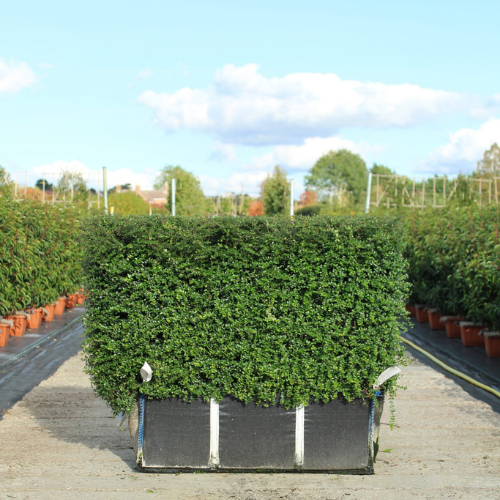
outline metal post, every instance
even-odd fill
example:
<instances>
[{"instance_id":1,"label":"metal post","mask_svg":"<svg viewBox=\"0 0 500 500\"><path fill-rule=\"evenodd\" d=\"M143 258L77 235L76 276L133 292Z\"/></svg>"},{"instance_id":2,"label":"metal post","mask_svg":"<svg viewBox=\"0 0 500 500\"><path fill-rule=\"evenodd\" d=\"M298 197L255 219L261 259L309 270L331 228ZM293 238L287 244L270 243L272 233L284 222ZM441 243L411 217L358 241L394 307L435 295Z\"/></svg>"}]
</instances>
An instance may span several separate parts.
<instances>
[{"instance_id":1,"label":"metal post","mask_svg":"<svg viewBox=\"0 0 500 500\"><path fill-rule=\"evenodd\" d=\"M104 209L106 216L108 213L108 205L107 186L107 180L106 167L103 167L103 184L104 204Z\"/></svg>"},{"instance_id":2,"label":"metal post","mask_svg":"<svg viewBox=\"0 0 500 500\"><path fill-rule=\"evenodd\" d=\"M176 180L174 177L172 180L172 184L171 203L171 208L172 216L175 216L176 214Z\"/></svg>"},{"instance_id":3,"label":"metal post","mask_svg":"<svg viewBox=\"0 0 500 500\"><path fill-rule=\"evenodd\" d=\"M45 203L45 174L46 173L42 172L42 186L43 184L42 191L42 202Z\"/></svg>"},{"instance_id":4,"label":"metal post","mask_svg":"<svg viewBox=\"0 0 500 500\"><path fill-rule=\"evenodd\" d=\"M365 212L367 215L369 212L370 204L371 192L372 176L372 172L369 172L368 178L367 191L366 197Z\"/></svg>"},{"instance_id":5,"label":"metal post","mask_svg":"<svg viewBox=\"0 0 500 500\"><path fill-rule=\"evenodd\" d=\"M294 215L294 180L291 180L290 185L290 216L293 217Z\"/></svg>"}]
</instances>

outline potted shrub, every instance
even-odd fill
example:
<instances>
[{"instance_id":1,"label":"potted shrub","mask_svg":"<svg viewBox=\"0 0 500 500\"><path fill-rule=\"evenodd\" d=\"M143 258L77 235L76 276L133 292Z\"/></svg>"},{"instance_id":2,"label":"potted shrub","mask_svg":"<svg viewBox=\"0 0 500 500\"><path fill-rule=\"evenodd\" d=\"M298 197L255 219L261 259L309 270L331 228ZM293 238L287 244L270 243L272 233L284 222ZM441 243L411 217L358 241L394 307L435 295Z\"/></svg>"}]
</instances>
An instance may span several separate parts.
<instances>
[{"instance_id":1,"label":"potted shrub","mask_svg":"<svg viewBox=\"0 0 500 500\"><path fill-rule=\"evenodd\" d=\"M42 309L42 319L47 322L51 322L53 320L54 314L55 304L48 304L43 308Z\"/></svg>"},{"instance_id":2,"label":"potted shrub","mask_svg":"<svg viewBox=\"0 0 500 500\"><path fill-rule=\"evenodd\" d=\"M375 450L373 439L383 406L381 397L394 393L398 380L378 376L405 360L399 330L407 315L403 306L408 294L401 231L396 219L308 217L285 218L253 217L226 217L204 218L114 215L86 219L83 232L85 288L90 298L84 321L86 331L85 358L94 389L116 413L127 412L136 442L138 466L144 470L200 469L213 470L299 470L371 473ZM142 366L144 383L138 376Z\"/></svg>"},{"instance_id":3,"label":"potted shrub","mask_svg":"<svg viewBox=\"0 0 500 500\"><path fill-rule=\"evenodd\" d=\"M405 304L405 308L409 313L409 317L415 317L416 315L416 310L414 305L412 304L407 304L409 303Z\"/></svg>"},{"instance_id":4,"label":"potted shrub","mask_svg":"<svg viewBox=\"0 0 500 500\"><path fill-rule=\"evenodd\" d=\"M477 325L472 322L468 321L459 321L462 342L464 346L483 346L485 342L484 341L484 337L480 335L481 331L485 328L481 325Z\"/></svg>"},{"instance_id":5,"label":"potted shrub","mask_svg":"<svg viewBox=\"0 0 500 500\"><path fill-rule=\"evenodd\" d=\"M26 332L27 324L27 314L22 311L16 311L17 313L5 316L4 315L4 319L12 321L12 325L10 331L10 336L22 336Z\"/></svg>"},{"instance_id":6,"label":"potted shrub","mask_svg":"<svg viewBox=\"0 0 500 500\"><path fill-rule=\"evenodd\" d=\"M7 345L9 340L10 335L10 331L12 322L8 320L0 320L0 347L3 347Z\"/></svg>"},{"instance_id":7,"label":"potted shrub","mask_svg":"<svg viewBox=\"0 0 500 500\"><path fill-rule=\"evenodd\" d=\"M60 297L55 305L54 310L54 314L61 315L59 314L63 314L64 311L66 306L66 297Z\"/></svg>"},{"instance_id":8,"label":"potted shrub","mask_svg":"<svg viewBox=\"0 0 500 500\"><path fill-rule=\"evenodd\" d=\"M487 355L492 358L500 357L500 332L494 331L488 331L484 330L481 334L484 338L485 347Z\"/></svg>"},{"instance_id":9,"label":"potted shrub","mask_svg":"<svg viewBox=\"0 0 500 500\"><path fill-rule=\"evenodd\" d=\"M440 320L441 316L442 316L436 308L428 308L428 316L430 328L433 330L438 330L443 329L443 324Z\"/></svg>"},{"instance_id":10,"label":"potted shrub","mask_svg":"<svg viewBox=\"0 0 500 500\"><path fill-rule=\"evenodd\" d=\"M457 316L441 316L440 321L445 327L448 338L461 338L461 333L460 329L459 322L464 320L465 318Z\"/></svg>"},{"instance_id":11,"label":"potted shrub","mask_svg":"<svg viewBox=\"0 0 500 500\"><path fill-rule=\"evenodd\" d=\"M415 305L416 313L416 317L418 322L421 323L427 323L429 322L429 318L427 308L427 306L422 304L417 304Z\"/></svg>"}]
</instances>

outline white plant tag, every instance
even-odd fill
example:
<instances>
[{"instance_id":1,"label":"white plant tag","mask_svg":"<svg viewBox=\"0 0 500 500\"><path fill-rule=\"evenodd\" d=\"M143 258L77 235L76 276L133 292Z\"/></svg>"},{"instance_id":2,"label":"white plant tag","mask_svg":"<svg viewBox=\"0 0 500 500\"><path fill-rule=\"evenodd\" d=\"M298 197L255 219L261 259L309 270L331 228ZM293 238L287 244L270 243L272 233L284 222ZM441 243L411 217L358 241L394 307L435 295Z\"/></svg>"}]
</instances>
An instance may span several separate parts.
<instances>
[{"instance_id":1,"label":"white plant tag","mask_svg":"<svg viewBox=\"0 0 500 500\"><path fill-rule=\"evenodd\" d=\"M141 376L143 380L143 382L149 382L152 378L153 373L151 368L149 364L145 362L140 371Z\"/></svg>"},{"instance_id":2,"label":"white plant tag","mask_svg":"<svg viewBox=\"0 0 500 500\"><path fill-rule=\"evenodd\" d=\"M374 389L379 389L382 384L394 376L400 373L402 371L397 367L390 367L380 374L373 386Z\"/></svg>"}]
</instances>

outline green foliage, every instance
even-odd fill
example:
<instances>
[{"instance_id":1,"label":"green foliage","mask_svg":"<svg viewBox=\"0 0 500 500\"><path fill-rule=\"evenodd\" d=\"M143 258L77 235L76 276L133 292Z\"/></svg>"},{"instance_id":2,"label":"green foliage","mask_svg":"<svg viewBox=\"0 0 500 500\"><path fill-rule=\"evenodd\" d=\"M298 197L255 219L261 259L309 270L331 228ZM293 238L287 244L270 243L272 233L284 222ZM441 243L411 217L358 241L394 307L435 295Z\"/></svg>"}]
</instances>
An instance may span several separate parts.
<instances>
[{"instance_id":1,"label":"green foliage","mask_svg":"<svg viewBox=\"0 0 500 500\"><path fill-rule=\"evenodd\" d=\"M273 215L286 214L289 204L289 189L286 170L277 165L274 169L273 173L266 178L262 183L261 188L261 197L266 215Z\"/></svg>"},{"instance_id":2,"label":"green foliage","mask_svg":"<svg viewBox=\"0 0 500 500\"><path fill-rule=\"evenodd\" d=\"M76 291L81 287L81 250L76 238L80 222L78 212L73 208L63 208L30 200L16 202L1 193L0 202L0 315L10 314L14 311L30 307L37 307L52 303L62 295Z\"/></svg>"},{"instance_id":3,"label":"green foliage","mask_svg":"<svg viewBox=\"0 0 500 500\"><path fill-rule=\"evenodd\" d=\"M364 161L360 156L345 149L335 151L331 151L321 157L309 171L309 175L305 175L305 184L307 188L314 188L320 191L337 191L344 187L352 196L355 203L359 203L366 188L367 184L368 173L366 165Z\"/></svg>"},{"instance_id":4,"label":"green foliage","mask_svg":"<svg viewBox=\"0 0 500 500\"><path fill-rule=\"evenodd\" d=\"M207 203L198 178L191 173L178 166L166 166L160 172L154 185L155 189L163 189L166 182L169 185L167 207L170 211L172 202L171 195L171 182L174 177L176 180L176 215L187 216L203 215L208 211Z\"/></svg>"},{"instance_id":5,"label":"green foliage","mask_svg":"<svg viewBox=\"0 0 500 500\"><path fill-rule=\"evenodd\" d=\"M311 216L315 215L319 215L321 211L321 206L319 205L312 205L308 206L302 207L296 210L295 214L298 215Z\"/></svg>"},{"instance_id":6,"label":"green foliage","mask_svg":"<svg viewBox=\"0 0 500 500\"><path fill-rule=\"evenodd\" d=\"M311 400L327 402L341 395L348 400L373 394L372 385L381 372L403 360L399 329L408 289L405 264L402 255L403 239L398 220L369 217L334 218L326 217L235 217L225 216L206 218L163 217L154 216L99 216L86 219L83 232L85 286L89 296L85 322L87 338L84 349L87 369L95 389L115 412L130 411L139 391L151 398L178 397L186 401L231 395L241 401L274 404L277 398L287 408L307 403ZM153 380L142 385L138 371L146 360L153 368ZM390 379L384 388L390 392L396 388L396 380Z\"/></svg>"},{"instance_id":7,"label":"green foliage","mask_svg":"<svg viewBox=\"0 0 500 500\"><path fill-rule=\"evenodd\" d=\"M374 163L370 171L372 174L387 175L393 175L396 173L393 171L391 171L391 169L381 164Z\"/></svg>"},{"instance_id":8,"label":"green foliage","mask_svg":"<svg viewBox=\"0 0 500 500\"><path fill-rule=\"evenodd\" d=\"M125 215L138 214L149 214L150 206L142 197L133 192L126 192L118 193L114 192L108 196L108 207L114 206L115 214Z\"/></svg>"},{"instance_id":9,"label":"green foliage","mask_svg":"<svg viewBox=\"0 0 500 500\"><path fill-rule=\"evenodd\" d=\"M429 210L412 212L405 218L409 244L405 252L409 263L409 276L413 287L411 300L416 303L429 304L440 309L443 313L461 315L474 322L496 330L500 329L500 247L498 235L500 220L498 206L491 206L486 208L470 207L452 207L442 210Z\"/></svg>"},{"instance_id":10,"label":"green foliage","mask_svg":"<svg viewBox=\"0 0 500 500\"><path fill-rule=\"evenodd\" d=\"M35 184L35 187L41 190L45 189L47 191L51 191L54 189L54 185L46 180L46 179L41 178L37 180Z\"/></svg>"},{"instance_id":11,"label":"green foliage","mask_svg":"<svg viewBox=\"0 0 500 500\"><path fill-rule=\"evenodd\" d=\"M489 177L496 176L500 175L500 148L497 143L494 143L489 150L485 151L484 155L482 160L478 162L477 171L478 176L483 177Z\"/></svg>"}]
</instances>

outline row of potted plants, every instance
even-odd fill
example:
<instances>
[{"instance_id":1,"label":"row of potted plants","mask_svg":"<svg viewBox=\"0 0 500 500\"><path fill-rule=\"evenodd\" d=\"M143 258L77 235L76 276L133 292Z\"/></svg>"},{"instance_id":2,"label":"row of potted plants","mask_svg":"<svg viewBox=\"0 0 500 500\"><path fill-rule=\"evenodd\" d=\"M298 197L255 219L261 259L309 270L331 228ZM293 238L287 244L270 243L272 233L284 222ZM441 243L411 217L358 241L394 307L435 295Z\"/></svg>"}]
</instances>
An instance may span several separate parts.
<instances>
[{"instance_id":1,"label":"row of potted plants","mask_svg":"<svg viewBox=\"0 0 500 500\"><path fill-rule=\"evenodd\" d=\"M446 330L448 338L460 338L464 346L468 347L473 346L485 346L486 354L490 357L500 357L500 332L496 331L490 331L482 325L478 325L471 321L467 321L464 317L451 315L443 315L438 309L419 304L407 304L406 308L411 317L415 317L419 323L429 323L431 330Z\"/></svg>"},{"instance_id":2,"label":"row of potted plants","mask_svg":"<svg viewBox=\"0 0 500 500\"><path fill-rule=\"evenodd\" d=\"M500 355L500 262L499 228L500 224L500 211L498 206L482 207L471 206L467 207L449 207L441 211L433 210L412 213L404 219L408 242L405 253L409 266L408 273L412 288L408 309L414 314L419 322L429 322L432 329L445 329L450 337L461 337L465 345L485 345L489 356L495 357ZM451 311L453 315L444 314Z\"/></svg>"},{"instance_id":3,"label":"row of potted plants","mask_svg":"<svg viewBox=\"0 0 500 500\"><path fill-rule=\"evenodd\" d=\"M7 345L10 337L16 337L23 336L28 329L38 329L43 321L47 323L53 321L55 315L61 315L67 309L73 309L75 305L84 303L84 292L78 291L67 296L61 297L55 302L51 304L47 304L43 307L32 308L22 311L16 311L12 314L0 317L0 348Z\"/></svg>"},{"instance_id":4,"label":"row of potted plants","mask_svg":"<svg viewBox=\"0 0 500 500\"><path fill-rule=\"evenodd\" d=\"M45 204L37 200L15 200L12 195L12 190L5 186L0 186L0 320L2 335L1 345L5 345L9 338L8 330L12 329L14 335L20 335L25 321L28 328L37 328L42 320L50 321L54 313L62 313L65 307L71 307L77 299L75 291L80 290L82 281L81 266L82 255L78 237L80 230L80 213L77 208Z\"/></svg>"}]
</instances>

